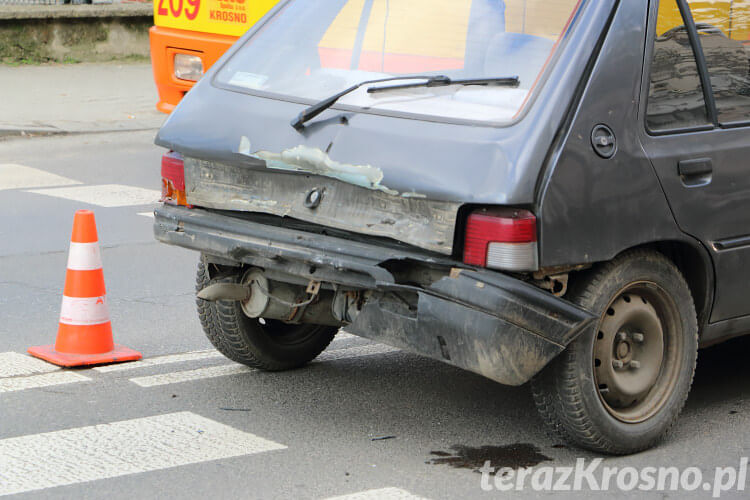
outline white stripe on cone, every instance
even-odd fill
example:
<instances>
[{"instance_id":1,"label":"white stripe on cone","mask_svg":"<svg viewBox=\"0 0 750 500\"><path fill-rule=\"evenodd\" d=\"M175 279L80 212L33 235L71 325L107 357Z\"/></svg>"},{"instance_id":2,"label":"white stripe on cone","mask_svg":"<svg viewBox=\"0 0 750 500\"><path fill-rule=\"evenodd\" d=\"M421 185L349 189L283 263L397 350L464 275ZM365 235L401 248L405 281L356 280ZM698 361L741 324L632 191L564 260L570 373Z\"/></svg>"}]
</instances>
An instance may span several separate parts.
<instances>
[{"instance_id":1,"label":"white stripe on cone","mask_svg":"<svg viewBox=\"0 0 750 500\"><path fill-rule=\"evenodd\" d=\"M71 270L81 271L96 270L103 268L99 246L97 242L89 243L83 243L71 242L68 258L67 268Z\"/></svg>"},{"instance_id":2,"label":"white stripe on cone","mask_svg":"<svg viewBox=\"0 0 750 500\"><path fill-rule=\"evenodd\" d=\"M109 322L109 314L105 296L88 298L82 298L63 296L60 318L60 323L77 326L95 325Z\"/></svg>"}]
</instances>

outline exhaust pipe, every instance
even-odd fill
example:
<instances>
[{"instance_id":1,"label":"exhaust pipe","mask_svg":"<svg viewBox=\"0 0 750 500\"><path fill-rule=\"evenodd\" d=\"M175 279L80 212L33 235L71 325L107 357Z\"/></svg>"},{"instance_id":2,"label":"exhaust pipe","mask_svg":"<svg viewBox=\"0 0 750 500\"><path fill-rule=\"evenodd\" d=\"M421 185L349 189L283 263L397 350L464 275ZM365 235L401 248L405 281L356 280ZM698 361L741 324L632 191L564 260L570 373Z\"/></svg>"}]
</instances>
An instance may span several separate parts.
<instances>
[{"instance_id":1,"label":"exhaust pipe","mask_svg":"<svg viewBox=\"0 0 750 500\"><path fill-rule=\"evenodd\" d=\"M251 293L251 289L245 285L233 283L216 283L205 288L198 292L197 297L203 300L210 301L226 300L233 301L244 301L250 298Z\"/></svg>"},{"instance_id":2,"label":"exhaust pipe","mask_svg":"<svg viewBox=\"0 0 750 500\"><path fill-rule=\"evenodd\" d=\"M312 282L307 288L286 283L268 280L260 269L252 268L244 274L240 283L216 283L205 288L197 294L198 298L209 301L227 300L239 302L245 315L251 318L275 319L289 323L305 323L335 326L343 326L343 322L335 318L332 312L334 293L328 290L321 290L319 283Z\"/></svg>"}]
</instances>

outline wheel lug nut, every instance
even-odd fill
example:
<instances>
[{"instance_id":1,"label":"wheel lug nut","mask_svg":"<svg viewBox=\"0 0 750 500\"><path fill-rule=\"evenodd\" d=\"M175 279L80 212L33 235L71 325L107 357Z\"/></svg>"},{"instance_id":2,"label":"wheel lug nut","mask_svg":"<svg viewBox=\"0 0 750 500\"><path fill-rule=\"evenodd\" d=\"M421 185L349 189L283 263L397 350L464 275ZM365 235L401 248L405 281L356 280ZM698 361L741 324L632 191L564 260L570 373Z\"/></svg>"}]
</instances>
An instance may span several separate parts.
<instances>
[{"instance_id":1,"label":"wheel lug nut","mask_svg":"<svg viewBox=\"0 0 750 500\"><path fill-rule=\"evenodd\" d=\"M644 336L642 333L633 333L632 336L633 340L638 343L640 343L644 342L645 337Z\"/></svg>"},{"instance_id":2,"label":"wheel lug nut","mask_svg":"<svg viewBox=\"0 0 750 500\"><path fill-rule=\"evenodd\" d=\"M624 367L624 363L620 360L614 360L613 359L612 364L615 369L621 369Z\"/></svg>"},{"instance_id":3,"label":"wheel lug nut","mask_svg":"<svg viewBox=\"0 0 750 500\"><path fill-rule=\"evenodd\" d=\"M618 332L616 336L616 339L619 341L623 341L627 339L627 334L624 332Z\"/></svg>"},{"instance_id":4,"label":"wheel lug nut","mask_svg":"<svg viewBox=\"0 0 750 500\"><path fill-rule=\"evenodd\" d=\"M636 360L631 360L633 361L630 361L629 365L631 369L639 369L641 366L640 362Z\"/></svg>"}]
</instances>

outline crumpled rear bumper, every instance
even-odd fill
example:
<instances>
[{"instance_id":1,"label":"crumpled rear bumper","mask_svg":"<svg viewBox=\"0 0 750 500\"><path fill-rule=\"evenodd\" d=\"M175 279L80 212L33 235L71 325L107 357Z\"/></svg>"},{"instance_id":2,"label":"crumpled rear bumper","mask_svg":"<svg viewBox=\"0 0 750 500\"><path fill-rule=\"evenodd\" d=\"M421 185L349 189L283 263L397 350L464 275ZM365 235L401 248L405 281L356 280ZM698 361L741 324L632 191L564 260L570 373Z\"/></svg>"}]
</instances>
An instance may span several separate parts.
<instances>
[{"instance_id":1,"label":"crumpled rear bumper","mask_svg":"<svg viewBox=\"0 0 750 500\"><path fill-rule=\"evenodd\" d=\"M156 210L154 230L158 241L191 249L226 260L344 286L378 291L346 329L352 333L470 370L507 385L521 385L534 376L587 328L594 328L595 318L592 314L562 299L512 277L492 271L451 268L457 263L445 257L416 250L403 250L245 220L200 209L189 209L164 205ZM445 276L424 287L399 284L381 262L405 260L446 267ZM388 292L416 293L418 297L416 310L398 307L397 301L388 300Z\"/></svg>"}]
</instances>

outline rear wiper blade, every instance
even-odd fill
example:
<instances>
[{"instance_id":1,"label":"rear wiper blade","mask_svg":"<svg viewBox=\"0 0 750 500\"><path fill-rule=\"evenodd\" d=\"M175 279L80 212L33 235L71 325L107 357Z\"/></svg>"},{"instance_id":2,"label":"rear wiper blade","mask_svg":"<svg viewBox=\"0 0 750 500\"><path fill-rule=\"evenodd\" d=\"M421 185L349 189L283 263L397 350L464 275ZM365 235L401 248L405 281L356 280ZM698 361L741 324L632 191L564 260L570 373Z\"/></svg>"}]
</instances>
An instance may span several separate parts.
<instances>
[{"instance_id":1,"label":"rear wiper blade","mask_svg":"<svg viewBox=\"0 0 750 500\"><path fill-rule=\"evenodd\" d=\"M297 130L300 131L304 128L304 124L335 104L340 98L354 91L363 86L371 84L402 80L426 80L416 86L428 85L434 81L442 81L451 79L444 75L412 75L410 76L402 76L371 80L361 82L342 91L330 97L320 101L310 106L301 112L290 124Z\"/></svg>"},{"instance_id":2,"label":"rear wiper blade","mask_svg":"<svg viewBox=\"0 0 750 500\"><path fill-rule=\"evenodd\" d=\"M376 93L394 90L427 87L439 87L455 85L466 86L474 85L487 86L499 86L515 88L520 87L520 80L518 76L500 77L465 79L452 79L446 76L437 76L425 82L398 85L373 87L367 89L367 93Z\"/></svg>"}]
</instances>

